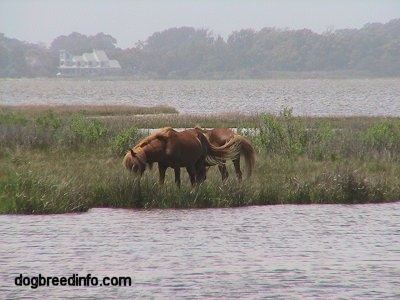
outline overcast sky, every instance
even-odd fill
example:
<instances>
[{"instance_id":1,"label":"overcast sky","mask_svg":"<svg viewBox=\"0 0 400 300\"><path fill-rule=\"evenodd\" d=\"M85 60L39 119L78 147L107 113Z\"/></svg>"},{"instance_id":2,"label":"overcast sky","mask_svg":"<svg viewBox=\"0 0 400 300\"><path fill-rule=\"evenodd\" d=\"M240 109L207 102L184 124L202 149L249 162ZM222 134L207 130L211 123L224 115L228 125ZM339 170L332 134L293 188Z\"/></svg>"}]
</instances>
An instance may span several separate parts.
<instances>
[{"instance_id":1,"label":"overcast sky","mask_svg":"<svg viewBox=\"0 0 400 300\"><path fill-rule=\"evenodd\" d=\"M211 30L215 36L220 35L226 39L230 33L236 30L251 28L258 30L264 27L271 27L293 29L300 29L307 28L319 33L328 29L361 28L364 24L375 22L385 23L392 19L400 18L400 0L0 0L0 33L4 33L7 37L35 43L42 42L49 46L56 37L63 35L68 35L73 32L91 35L101 32L112 35L117 41L119 48L131 48L138 40L145 41L151 34L173 27L189 26L197 28L205 28Z\"/></svg>"}]
</instances>

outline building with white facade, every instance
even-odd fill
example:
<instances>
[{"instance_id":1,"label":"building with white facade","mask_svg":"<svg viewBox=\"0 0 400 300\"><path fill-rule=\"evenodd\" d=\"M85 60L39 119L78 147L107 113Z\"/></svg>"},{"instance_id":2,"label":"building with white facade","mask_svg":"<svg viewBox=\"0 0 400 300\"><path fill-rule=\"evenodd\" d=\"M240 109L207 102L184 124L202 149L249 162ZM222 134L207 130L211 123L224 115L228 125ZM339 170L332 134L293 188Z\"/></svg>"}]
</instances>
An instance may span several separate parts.
<instances>
[{"instance_id":1,"label":"building with white facade","mask_svg":"<svg viewBox=\"0 0 400 300\"><path fill-rule=\"evenodd\" d=\"M72 55L65 50L60 50L59 57L59 73L56 75L65 76L93 75L101 75L114 74L121 70L121 66L117 60L110 60L106 54L103 50L99 50L93 49L92 53L84 53L81 55Z\"/></svg>"}]
</instances>

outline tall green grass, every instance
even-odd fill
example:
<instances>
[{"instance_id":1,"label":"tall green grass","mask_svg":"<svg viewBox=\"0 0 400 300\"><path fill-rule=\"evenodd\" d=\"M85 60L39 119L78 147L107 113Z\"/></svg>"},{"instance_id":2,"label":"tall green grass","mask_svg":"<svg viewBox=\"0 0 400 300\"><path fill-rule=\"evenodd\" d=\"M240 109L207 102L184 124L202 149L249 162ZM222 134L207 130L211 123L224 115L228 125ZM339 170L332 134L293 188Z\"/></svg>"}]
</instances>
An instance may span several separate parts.
<instances>
[{"instance_id":1,"label":"tall green grass","mask_svg":"<svg viewBox=\"0 0 400 300\"><path fill-rule=\"evenodd\" d=\"M260 114L259 129L260 133L256 140L259 147L271 153L292 157L303 155L315 160L333 160L350 158L352 159L375 160L385 159L393 161L398 161L400 157L400 119L396 118L386 119L378 119L372 118L366 122L361 117L358 123L353 122L346 124L346 119L340 120L332 120L329 118L310 119L293 116L291 109L284 109L279 116L266 113Z\"/></svg>"},{"instance_id":2,"label":"tall green grass","mask_svg":"<svg viewBox=\"0 0 400 300\"><path fill-rule=\"evenodd\" d=\"M186 171L182 172L182 186L179 190L174 183L172 169L168 170L165 185L159 186L157 165L151 170L147 170L141 179L133 177L122 167L122 158L126 150L135 144L143 137L138 129L124 118L114 122L96 118L79 113L64 114L53 111L44 111L34 117L15 112L0 115L0 213L60 213L85 211L92 207L157 208L193 208L280 204L339 203L364 203L396 201L400 199L400 163L399 159L400 139L400 120L396 118L387 119L371 118L303 118L294 116L290 109L285 109L279 115L261 114L245 120L254 129L248 137L257 152L256 166L252 177L238 184L232 165L228 161L229 178L227 182L222 183L217 167L210 168L205 182L192 190ZM163 126L171 125L175 122L184 122L187 127L193 127L198 119L176 116ZM233 118L220 125L233 126ZM242 127L244 120L236 120L237 127ZM212 127L206 122L202 126Z\"/></svg>"},{"instance_id":3,"label":"tall green grass","mask_svg":"<svg viewBox=\"0 0 400 300\"><path fill-rule=\"evenodd\" d=\"M250 205L284 204L339 203L368 203L393 201L399 199L400 181L396 176L400 170L400 166L382 162L379 168L359 162L353 163L318 162L305 158L292 160L278 156L260 156L254 176L238 185L231 166L229 167L231 175L227 182L222 183L217 168L211 168L208 172L208 179L197 188L192 189L186 173L182 172L183 183L181 189L177 188L173 180L173 173L171 169L167 172L167 181L162 187L158 183L158 173L156 169L146 171L142 178L135 178L123 169L120 158L113 158L103 152L82 155L80 152L70 153L67 158L64 153L56 152L29 151L25 153L12 154L6 165L6 174L1 178L2 182L0 208L3 213L59 213L84 211L91 207L156 208L187 208L226 207Z\"/></svg>"}]
</instances>

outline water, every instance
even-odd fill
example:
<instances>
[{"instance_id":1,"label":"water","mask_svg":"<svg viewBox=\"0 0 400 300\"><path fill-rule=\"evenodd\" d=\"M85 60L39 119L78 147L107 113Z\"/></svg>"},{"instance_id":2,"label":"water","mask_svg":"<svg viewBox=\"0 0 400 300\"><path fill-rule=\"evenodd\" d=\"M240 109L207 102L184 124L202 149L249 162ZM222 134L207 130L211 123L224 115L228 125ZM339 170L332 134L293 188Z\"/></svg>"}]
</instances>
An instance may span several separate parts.
<instances>
[{"instance_id":1,"label":"water","mask_svg":"<svg viewBox=\"0 0 400 300\"><path fill-rule=\"evenodd\" d=\"M137 299L144 298L167 299L202 299L206 298L251 299L400 299L400 203L374 205L351 205L265 206L241 208L192 210L146 210L92 209L88 213L76 214L31 216L0 215L0 230L2 238L0 252L0 298L74 299L78 297L85 299ZM93 276L131 276L132 287L92 287L42 286L35 289L14 286L14 278L21 273L25 276L70 276L77 273L82 277L89 273Z\"/></svg>"},{"instance_id":2,"label":"water","mask_svg":"<svg viewBox=\"0 0 400 300\"><path fill-rule=\"evenodd\" d=\"M359 115L400 116L400 78L391 78L387 79L319 79L251 80L197 81L109 81L77 79L0 79L0 104L80 104L125 104L145 106L160 105L169 105L177 108L180 113L203 114L215 113L236 112L251 114L263 112L277 113L286 107L292 107L296 115L323 116L331 115L348 116Z\"/></svg>"}]
</instances>

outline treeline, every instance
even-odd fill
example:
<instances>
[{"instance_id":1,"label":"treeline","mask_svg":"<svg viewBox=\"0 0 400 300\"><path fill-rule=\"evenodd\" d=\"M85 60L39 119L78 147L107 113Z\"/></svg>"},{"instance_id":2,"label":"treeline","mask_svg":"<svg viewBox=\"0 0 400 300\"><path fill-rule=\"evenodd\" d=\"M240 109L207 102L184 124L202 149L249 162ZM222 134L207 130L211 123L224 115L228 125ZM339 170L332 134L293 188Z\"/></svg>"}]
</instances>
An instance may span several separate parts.
<instances>
[{"instance_id":1,"label":"treeline","mask_svg":"<svg viewBox=\"0 0 400 300\"><path fill-rule=\"evenodd\" d=\"M110 58L118 60L122 67L121 75L133 76L137 78L167 79L228 78L265 78L277 73L304 72L334 72L375 76L400 76L400 19L395 19L385 24L377 23L367 24L361 29L333 30L318 34L306 29L300 30L286 30L274 28L264 28L258 31L247 29L233 32L226 40L219 36L215 37L212 32L206 29L197 29L189 27L173 28L152 34L146 41L139 41L132 48L124 49L118 48L116 39L109 35L102 33L92 36L83 35L78 33L57 37L49 47L35 44L31 44L8 38L0 34L0 77L43 76L56 76L58 64L58 50L64 49L76 55L96 49L104 49Z\"/></svg>"}]
</instances>

